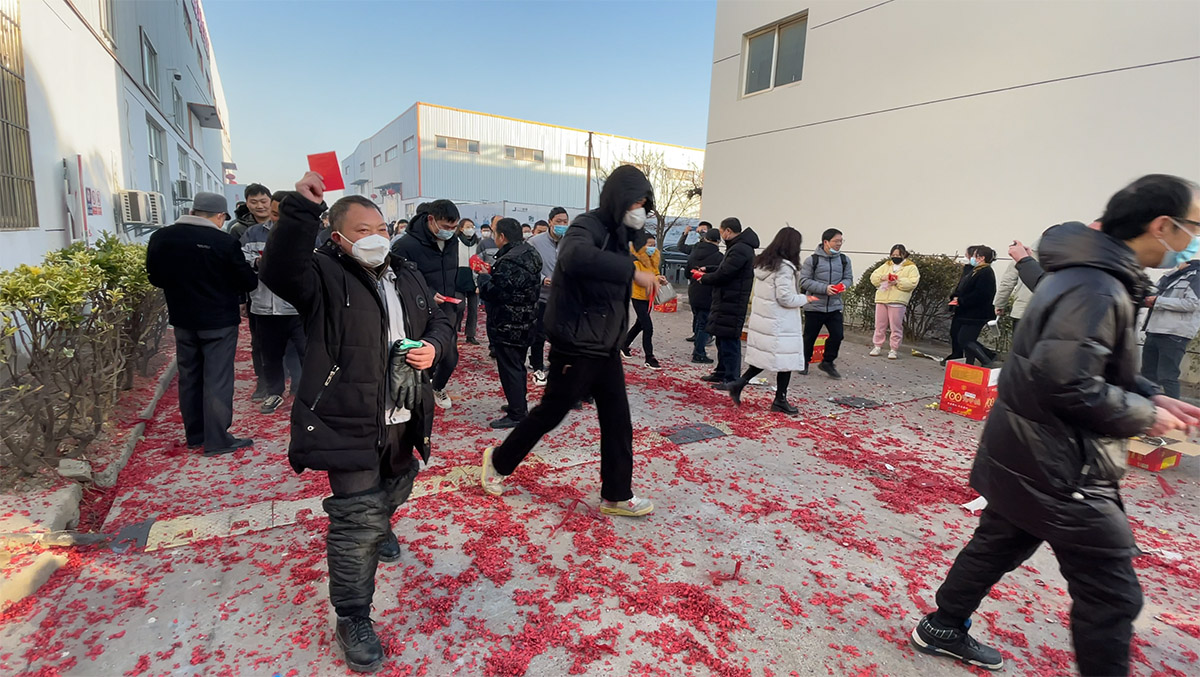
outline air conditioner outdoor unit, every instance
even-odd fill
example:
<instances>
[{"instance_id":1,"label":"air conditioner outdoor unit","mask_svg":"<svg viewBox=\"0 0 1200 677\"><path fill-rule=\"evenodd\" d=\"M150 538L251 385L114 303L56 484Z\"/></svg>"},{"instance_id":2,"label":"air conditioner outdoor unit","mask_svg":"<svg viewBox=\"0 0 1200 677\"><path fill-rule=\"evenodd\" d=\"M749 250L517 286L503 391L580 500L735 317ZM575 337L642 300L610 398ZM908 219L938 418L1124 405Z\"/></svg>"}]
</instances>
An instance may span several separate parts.
<instances>
[{"instance_id":1,"label":"air conditioner outdoor unit","mask_svg":"<svg viewBox=\"0 0 1200 677\"><path fill-rule=\"evenodd\" d=\"M192 187L190 181L183 179L174 181L175 197L177 201L193 200Z\"/></svg>"},{"instance_id":2,"label":"air conditioner outdoor unit","mask_svg":"<svg viewBox=\"0 0 1200 677\"><path fill-rule=\"evenodd\" d=\"M120 191L119 195L122 223L126 225L141 226L165 226L165 200L161 193L131 190Z\"/></svg>"}]
</instances>

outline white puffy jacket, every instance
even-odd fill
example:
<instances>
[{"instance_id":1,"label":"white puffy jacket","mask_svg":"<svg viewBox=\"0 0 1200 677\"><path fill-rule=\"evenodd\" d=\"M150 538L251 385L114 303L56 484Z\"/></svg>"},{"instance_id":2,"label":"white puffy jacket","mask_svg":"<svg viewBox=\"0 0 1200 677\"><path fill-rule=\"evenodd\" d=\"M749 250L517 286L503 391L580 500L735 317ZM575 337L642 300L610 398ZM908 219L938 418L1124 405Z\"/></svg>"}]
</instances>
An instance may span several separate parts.
<instances>
[{"instance_id":1,"label":"white puffy jacket","mask_svg":"<svg viewBox=\"0 0 1200 677\"><path fill-rule=\"evenodd\" d=\"M782 372L804 370L802 309L807 303L807 298L799 289L797 282L797 268L791 263L785 260L776 271L769 271L759 268L754 269L755 278L748 329L746 360L748 364L767 371Z\"/></svg>"}]
</instances>

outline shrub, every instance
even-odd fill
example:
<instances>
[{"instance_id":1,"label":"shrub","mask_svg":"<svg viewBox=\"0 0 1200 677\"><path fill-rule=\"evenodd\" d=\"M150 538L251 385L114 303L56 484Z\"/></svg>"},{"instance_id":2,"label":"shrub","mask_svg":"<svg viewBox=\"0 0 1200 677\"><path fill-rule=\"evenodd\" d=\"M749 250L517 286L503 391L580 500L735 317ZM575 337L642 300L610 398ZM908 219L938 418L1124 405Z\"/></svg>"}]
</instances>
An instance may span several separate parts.
<instances>
[{"instance_id":1,"label":"shrub","mask_svg":"<svg viewBox=\"0 0 1200 677\"><path fill-rule=\"evenodd\" d=\"M905 316L904 327L906 337L915 341L925 339L935 334L945 334L951 317L947 303L958 285L963 266L947 255L926 255L914 253L909 257L918 266L921 276L920 283L914 291ZM874 327L876 287L870 281L871 272L891 259L883 258L869 267L854 286L845 293L846 321L861 329L869 329Z\"/></svg>"}]
</instances>

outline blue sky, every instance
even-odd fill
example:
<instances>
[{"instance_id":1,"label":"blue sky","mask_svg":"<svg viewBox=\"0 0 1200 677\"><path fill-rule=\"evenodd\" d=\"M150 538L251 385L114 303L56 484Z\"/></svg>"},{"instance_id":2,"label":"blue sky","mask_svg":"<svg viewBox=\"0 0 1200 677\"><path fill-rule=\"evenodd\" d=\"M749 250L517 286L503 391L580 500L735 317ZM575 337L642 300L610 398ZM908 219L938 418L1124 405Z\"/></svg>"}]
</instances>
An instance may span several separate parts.
<instances>
[{"instance_id":1,"label":"blue sky","mask_svg":"<svg viewBox=\"0 0 1200 677\"><path fill-rule=\"evenodd\" d=\"M206 0L205 13L229 110L233 149L239 184L261 181L273 190L289 189L306 168L305 154L333 150L343 156L418 100L525 119L701 148L705 146L715 13L714 0L642 1L541 1L414 2L343 0Z\"/></svg>"}]
</instances>

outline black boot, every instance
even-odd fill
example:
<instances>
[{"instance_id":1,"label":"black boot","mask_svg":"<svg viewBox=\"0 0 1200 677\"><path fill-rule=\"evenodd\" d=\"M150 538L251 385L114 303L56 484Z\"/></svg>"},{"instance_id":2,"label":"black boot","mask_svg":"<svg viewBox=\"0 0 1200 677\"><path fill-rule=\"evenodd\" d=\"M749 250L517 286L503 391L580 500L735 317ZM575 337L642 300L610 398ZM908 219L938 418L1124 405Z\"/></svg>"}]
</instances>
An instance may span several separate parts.
<instances>
[{"instance_id":1,"label":"black boot","mask_svg":"<svg viewBox=\"0 0 1200 677\"><path fill-rule=\"evenodd\" d=\"M407 501L411 494L417 471L415 462L409 472L400 477L383 479L383 488L387 497L388 509L388 523L390 528L391 518L400 505ZM398 541L393 531L389 528L382 543L379 548L379 560L388 564L400 560L401 553Z\"/></svg>"},{"instance_id":2,"label":"black boot","mask_svg":"<svg viewBox=\"0 0 1200 677\"><path fill-rule=\"evenodd\" d=\"M781 395L777 395L772 403L770 410L774 412L784 413L790 415L798 415L798 409L787 402L786 397Z\"/></svg>"},{"instance_id":3,"label":"black boot","mask_svg":"<svg viewBox=\"0 0 1200 677\"><path fill-rule=\"evenodd\" d=\"M741 396L744 389L749 382L749 380L743 376L730 383L728 390L730 396L735 405L736 406L740 407L741 403Z\"/></svg>"},{"instance_id":4,"label":"black boot","mask_svg":"<svg viewBox=\"0 0 1200 677\"><path fill-rule=\"evenodd\" d=\"M357 617L338 617L335 635L337 643L343 650L347 666L353 671L363 673L373 673L381 667L384 659L384 653L380 641L373 628L371 618Z\"/></svg>"},{"instance_id":5,"label":"black boot","mask_svg":"<svg viewBox=\"0 0 1200 677\"><path fill-rule=\"evenodd\" d=\"M389 501L384 491L376 491L368 494L343 498L327 497L322 505L329 518L327 548L330 600L339 616L337 638L345 653L348 666L355 671L373 671L381 665L383 654L381 646L370 625L369 615L375 586L374 580L378 562L378 551L388 531Z\"/></svg>"}]
</instances>

